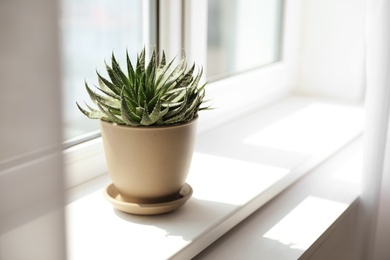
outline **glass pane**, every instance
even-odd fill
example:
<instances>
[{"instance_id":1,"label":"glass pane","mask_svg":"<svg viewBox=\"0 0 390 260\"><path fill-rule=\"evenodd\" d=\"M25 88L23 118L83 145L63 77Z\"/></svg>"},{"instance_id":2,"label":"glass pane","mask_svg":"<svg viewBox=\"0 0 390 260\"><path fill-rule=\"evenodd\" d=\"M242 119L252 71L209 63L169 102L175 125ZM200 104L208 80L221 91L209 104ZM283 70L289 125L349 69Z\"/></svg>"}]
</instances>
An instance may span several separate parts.
<instances>
[{"instance_id":1,"label":"glass pane","mask_svg":"<svg viewBox=\"0 0 390 260\"><path fill-rule=\"evenodd\" d=\"M104 61L110 62L111 53L114 51L116 57L121 64L125 64L125 56L126 48L128 48L131 59L135 57L136 53L140 51L144 44L142 26L142 0L117 0L113 1L107 0L61 0L61 15L60 19L61 37L62 71L64 130L64 139L67 140L78 138L99 129L99 121L86 118L76 107L76 101L81 104L85 101L89 104L91 104L84 86L84 81L87 81L91 87L98 84L97 81L96 70L105 75L105 68Z\"/></svg>"},{"instance_id":2,"label":"glass pane","mask_svg":"<svg viewBox=\"0 0 390 260\"><path fill-rule=\"evenodd\" d=\"M280 58L280 40L281 30L282 8L283 0L208 0L208 36L207 71L208 79L211 80L224 77L278 61Z\"/></svg>"}]
</instances>

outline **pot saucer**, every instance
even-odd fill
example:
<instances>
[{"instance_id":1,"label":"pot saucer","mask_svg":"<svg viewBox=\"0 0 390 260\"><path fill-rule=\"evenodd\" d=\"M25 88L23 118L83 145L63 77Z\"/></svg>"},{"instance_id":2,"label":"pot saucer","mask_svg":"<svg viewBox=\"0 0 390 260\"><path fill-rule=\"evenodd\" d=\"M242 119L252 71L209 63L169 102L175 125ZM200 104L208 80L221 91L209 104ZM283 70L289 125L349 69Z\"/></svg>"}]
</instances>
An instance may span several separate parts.
<instances>
[{"instance_id":1,"label":"pot saucer","mask_svg":"<svg viewBox=\"0 0 390 260\"><path fill-rule=\"evenodd\" d=\"M127 202L122 200L120 195L118 191L112 183L111 183L102 191L106 199L117 209L124 212L137 215L155 215L170 212L184 205L188 199L192 196L193 191L191 186L189 184L185 183L179 194L178 198L174 200L166 202L161 203L147 204L142 204Z\"/></svg>"}]
</instances>

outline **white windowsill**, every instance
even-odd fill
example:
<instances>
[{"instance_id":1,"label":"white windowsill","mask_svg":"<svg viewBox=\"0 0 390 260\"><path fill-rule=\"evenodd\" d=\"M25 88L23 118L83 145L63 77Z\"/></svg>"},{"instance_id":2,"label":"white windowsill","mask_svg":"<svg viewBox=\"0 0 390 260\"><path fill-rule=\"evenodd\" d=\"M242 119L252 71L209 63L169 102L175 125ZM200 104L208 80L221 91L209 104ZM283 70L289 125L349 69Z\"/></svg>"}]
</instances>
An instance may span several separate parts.
<instances>
[{"instance_id":1,"label":"white windowsill","mask_svg":"<svg viewBox=\"0 0 390 260\"><path fill-rule=\"evenodd\" d=\"M343 220L351 221L350 214L356 214L358 197L360 192L360 182L362 162L362 138L360 137L338 152L325 162L311 171L303 178L295 183L271 201L239 224L194 258L197 259L211 259L215 260L236 259L318 259L312 257L337 228L343 228L341 232L351 232L345 227L351 225ZM333 256L320 259L352 259L351 255L346 256L341 254L349 254L346 248L350 245L348 241L353 237L350 233L343 243L337 238L338 245L331 248Z\"/></svg>"},{"instance_id":2,"label":"white windowsill","mask_svg":"<svg viewBox=\"0 0 390 260\"><path fill-rule=\"evenodd\" d=\"M277 195L290 185L361 134L363 123L363 109L355 106L345 106L308 98L294 97L203 134L199 135L191 169L187 182L195 189L192 198L180 209L169 214L145 217L129 215L116 210L102 197L102 190L110 181L107 174L72 189L68 192L69 203L66 208L68 248L68 256L70 260L83 259L188 259L193 257ZM357 193L352 189L350 198L357 198ZM344 212L340 209L335 218ZM346 203L352 204L353 199Z\"/></svg>"}]
</instances>

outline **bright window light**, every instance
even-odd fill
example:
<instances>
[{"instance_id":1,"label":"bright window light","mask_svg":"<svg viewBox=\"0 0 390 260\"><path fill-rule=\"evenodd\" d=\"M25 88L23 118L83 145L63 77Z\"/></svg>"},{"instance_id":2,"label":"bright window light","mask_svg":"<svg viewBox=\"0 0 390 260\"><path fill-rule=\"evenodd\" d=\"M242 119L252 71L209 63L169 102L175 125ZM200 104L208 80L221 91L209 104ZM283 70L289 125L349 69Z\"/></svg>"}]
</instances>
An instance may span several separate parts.
<instances>
[{"instance_id":1,"label":"bright window light","mask_svg":"<svg viewBox=\"0 0 390 260\"><path fill-rule=\"evenodd\" d=\"M234 0L209 0L208 5L207 66L207 72L208 78L213 80L236 74L244 71L275 62L280 60L280 40L283 5L283 1L279 0L248 0L244 1Z\"/></svg>"},{"instance_id":2,"label":"bright window light","mask_svg":"<svg viewBox=\"0 0 390 260\"><path fill-rule=\"evenodd\" d=\"M99 130L99 120L88 120L76 107L75 102L81 103L90 100L84 86L84 81L88 82L91 86L98 85L96 71L97 70L103 74L105 69L104 61L110 62L110 58L113 51L117 54L119 62L124 65L124 56L127 47L130 57L135 57L137 51L143 47L143 38L145 33L142 29L142 14L143 8L141 0L133 1L119 0L114 2L106 0L97 1L89 0L60 0L60 51L62 63L62 73L61 77L63 89L63 113L64 141L72 141L84 139Z\"/></svg>"},{"instance_id":3,"label":"bright window light","mask_svg":"<svg viewBox=\"0 0 390 260\"><path fill-rule=\"evenodd\" d=\"M244 143L264 147L310 155L319 153L334 146L335 143L342 142L353 130L358 134L363 126L363 120L360 108L356 108L338 105L319 103L314 103L291 115L250 136L244 140Z\"/></svg>"},{"instance_id":4,"label":"bright window light","mask_svg":"<svg viewBox=\"0 0 390 260\"><path fill-rule=\"evenodd\" d=\"M188 178L188 182L195 187L194 192L194 197L207 200L237 205L241 205L262 192L291 172L290 169L245 161L213 155L200 153L195 153L193 159L192 166ZM207 165L207 173L203 172L204 166L201 165ZM198 177L203 174L205 176L201 178ZM197 175L197 178L190 177Z\"/></svg>"},{"instance_id":5,"label":"bright window light","mask_svg":"<svg viewBox=\"0 0 390 260\"><path fill-rule=\"evenodd\" d=\"M348 206L347 204L329 200L312 196L308 196L286 216L267 232L263 237L278 241L283 244L289 246L290 248L297 249L307 250L323 232L325 230L331 225Z\"/></svg>"}]
</instances>

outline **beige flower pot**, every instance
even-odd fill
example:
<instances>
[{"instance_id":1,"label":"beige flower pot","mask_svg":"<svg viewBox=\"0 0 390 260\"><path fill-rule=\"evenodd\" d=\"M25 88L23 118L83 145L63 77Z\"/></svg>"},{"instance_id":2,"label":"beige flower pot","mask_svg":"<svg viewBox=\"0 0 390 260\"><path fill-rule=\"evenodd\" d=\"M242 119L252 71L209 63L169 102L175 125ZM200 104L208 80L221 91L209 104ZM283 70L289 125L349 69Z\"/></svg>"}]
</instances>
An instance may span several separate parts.
<instances>
[{"instance_id":1,"label":"beige flower pot","mask_svg":"<svg viewBox=\"0 0 390 260\"><path fill-rule=\"evenodd\" d=\"M118 191L124 201L143 204L159 203L169 201L176 199L185 183L188 173L192 158L197 122L197 118L187 123L171 125L171 126L137 127L123 126L101 121L101 129L106 158L110 176L115 187Z\"/></svg>"}]
</instances>

